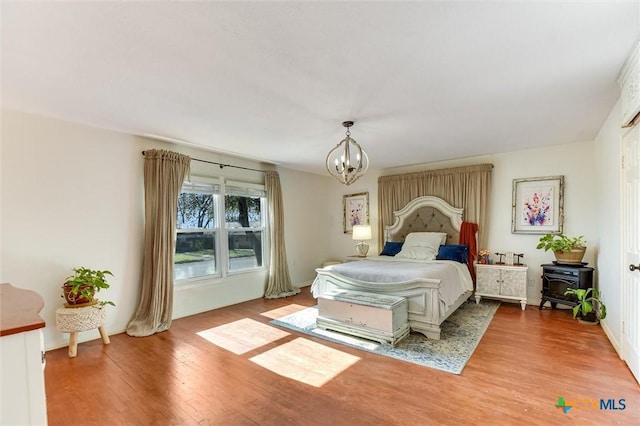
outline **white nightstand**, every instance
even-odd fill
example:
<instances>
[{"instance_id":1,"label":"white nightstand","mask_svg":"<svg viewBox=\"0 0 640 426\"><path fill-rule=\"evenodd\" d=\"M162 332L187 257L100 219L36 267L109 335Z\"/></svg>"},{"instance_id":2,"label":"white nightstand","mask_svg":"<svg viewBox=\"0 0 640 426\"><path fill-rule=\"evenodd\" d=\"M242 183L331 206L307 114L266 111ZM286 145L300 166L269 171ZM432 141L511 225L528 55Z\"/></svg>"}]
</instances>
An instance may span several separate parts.
<instances>
[{"instance_id":1,"label":"white nightstand","mask_svg":"<svg viewBox=\"0 0 640 426\"><path fill-rule=\"evenodd\" d=\"M355 261L359 261L368 259L368 257L366 256L350 255L352 256L347 256L347 257L343 259L343 263Z\"/></svg>"},{"instance_id":2,"label":"white nightstand","mask_svg":"<svg viewBox=\"0 0 640 426\"><path fill-rule=\"evenodd\" d=\"M528 266L497 265L493 264L476 264L476 290L475 295L476 303L479 303L481 297L515 300L519 301L523 310L526 308L527 290L526 286Z\"/></svg>"}]
</instances>

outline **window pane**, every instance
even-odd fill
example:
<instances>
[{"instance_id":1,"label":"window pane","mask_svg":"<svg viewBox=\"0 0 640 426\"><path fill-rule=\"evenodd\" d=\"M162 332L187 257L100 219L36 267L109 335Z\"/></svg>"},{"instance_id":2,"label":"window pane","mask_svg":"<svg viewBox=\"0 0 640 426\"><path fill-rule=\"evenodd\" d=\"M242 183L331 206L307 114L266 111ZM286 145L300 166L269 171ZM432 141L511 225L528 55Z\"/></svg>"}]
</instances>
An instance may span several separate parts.
<instances>
[{"instance_id":1,"label":"window pane","mask_svg":"<svg viewBox=\"0 0 640 426\"><path fill-rule=\"evenodd\" d=\"M259 228L263 226L261 208L260 197L243 196L233 195L225 195L225 223L227 229L257 227Z\"/></svg>"},{"instance_id":2,"label":"window pane","mask_svg":"<svg viewBox=\"0 0 640 426\"><path fill-rule=\"evenodd\" d=\"M262 266L262 231L234 231L228 233L229 257L229 271L236 271L250 269Z\"/></svg>"},{"instance_id":3,"label":"window pane","mask_svg":"<svg viewBox=\"0 0 640 426\"><path fill-rule=\"evenodd\" d=\"M215 232L201 232L179 233L177 234L176 249L174 260L174 279L179 280L216 274L215 243Z\"/></svg>"},{"instance_id":4,"label":"window pane","mask_svg":"<svg viewBox=\"0 0 640 426\"><path fill-rule=\"evenodd\" d=\"M212 194L196 193L186 193L184 192L179 195L177 214L177 229L196 229L201 228L210 229L215 227L214 208L214 200Z\"/></svg>"}]
</instances>

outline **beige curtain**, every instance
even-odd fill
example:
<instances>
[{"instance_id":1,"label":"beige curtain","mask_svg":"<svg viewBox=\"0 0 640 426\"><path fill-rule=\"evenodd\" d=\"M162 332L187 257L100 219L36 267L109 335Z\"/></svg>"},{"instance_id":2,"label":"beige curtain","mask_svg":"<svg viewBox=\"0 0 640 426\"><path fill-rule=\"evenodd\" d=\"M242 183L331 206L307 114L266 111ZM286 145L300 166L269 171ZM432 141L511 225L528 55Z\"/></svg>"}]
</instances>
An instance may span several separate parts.
<instances>
[{"instance_id":1,"label":"beige curtain","mask_svg":"<svg viewBox=\"0 0 640 426\"><path fill-rule=\"evenodd\" d=\"M173 297L173 276L177 204L182 185L190 170L190 157L178 153L161 150L146 150L144 154L145 224L144 252L141 295L137 309L127 328L127 334L136 337L147 336L169 329L172 319Z\"/></svg>"},{"instance_id":2,"label":"beige curtain","mask_svg":"<svg viewBox=\"0 0 640 426\"><path fill-rule=\"evenodd\" d=\"M379 247L384 246L384 226L391 225L394 219L393 212L399 210L416 197L430 195L439 197L455 207L464 208L464 221L478 224L478 248L487 248L488 205L490 196L493 164L481 164L472 166L443 169L404 174L378 177L378 204L380 220L378 224L379 232Z\"/></svg>"},{"instance_id":3,"label":"beige curtain","mask_svg":"<svg viewBox=\"0 0 640 426\"><path fill-rule=\"evenodd\" d=\"M270 258L269 275L266 292L264 298L277 298L291 296L300 292L301 290L292 286L287 263L284 232L284 217L282 197L282 192L278 173L274 171L266 171L265 184L268 201L270 228L269 232L270 250Z\"/></svg>"}]
</instances>

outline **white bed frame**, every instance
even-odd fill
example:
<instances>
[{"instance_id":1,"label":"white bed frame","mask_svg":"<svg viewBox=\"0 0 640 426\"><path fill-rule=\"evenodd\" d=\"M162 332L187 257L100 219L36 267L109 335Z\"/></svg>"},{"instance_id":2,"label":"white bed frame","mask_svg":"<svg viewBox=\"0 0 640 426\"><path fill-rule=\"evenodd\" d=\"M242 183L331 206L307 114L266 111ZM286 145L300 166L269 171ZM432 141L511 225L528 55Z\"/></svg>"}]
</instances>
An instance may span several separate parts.
<instances>
[{"instance_id":1,"label":"white bed frame","mask_svg":"<svg viewBox=\"0 0 640 426\"><path fill-rule=\"evenodd\" d=\"M438 293L439 283L429 282L422 279L404 283L372 284L345 277L335 273L328 269L321 268L316 270L318 275L312 289L314 298L335 289L341 289L382 294L405 297L408 302L408 317L410 328L432 339L440 339L441 323L469 298L473 292L469 291L462 294L446 311L442 312ZM393 225L385 227L385 241L403 241L405 236L411 232L447 232L447 243L452 244L458 244L463 210L451 206L440 198L429 196L423 196L413 200L400 210L394 212L395 219Z\"/></svg>"}]
</instances>

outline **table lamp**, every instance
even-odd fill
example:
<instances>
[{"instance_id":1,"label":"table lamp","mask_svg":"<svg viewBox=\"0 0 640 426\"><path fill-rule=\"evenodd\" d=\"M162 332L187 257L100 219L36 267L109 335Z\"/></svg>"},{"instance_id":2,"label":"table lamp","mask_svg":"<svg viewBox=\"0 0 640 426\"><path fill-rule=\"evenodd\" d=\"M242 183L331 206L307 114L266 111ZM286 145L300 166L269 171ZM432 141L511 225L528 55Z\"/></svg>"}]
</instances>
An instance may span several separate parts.
<instances>
[{"instance_id":1,"label":"table lamp","mask_svg":"<svg viewBox=\"0 0 640 426\"><path fill-rule=\"evenodd\" d=\"M370 225L354 225L352 231L352 239L355 240L360 241L356 246L356 251L360 257L366 257L369 247L368 243L364 242L366 240L371 240L372 238L371 228Z\"/></svg>"}]
</instances>

